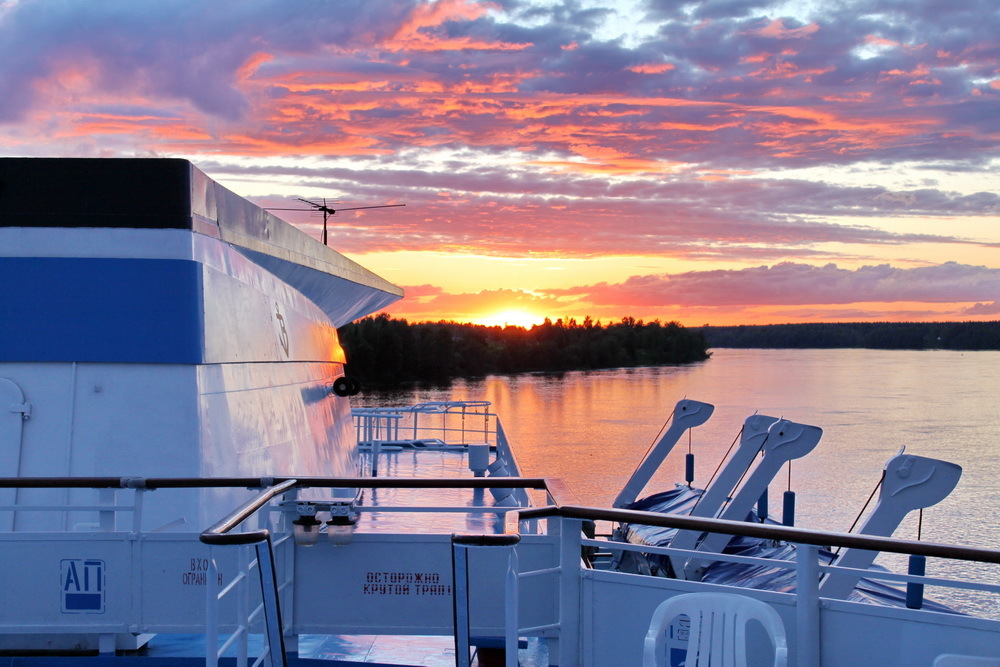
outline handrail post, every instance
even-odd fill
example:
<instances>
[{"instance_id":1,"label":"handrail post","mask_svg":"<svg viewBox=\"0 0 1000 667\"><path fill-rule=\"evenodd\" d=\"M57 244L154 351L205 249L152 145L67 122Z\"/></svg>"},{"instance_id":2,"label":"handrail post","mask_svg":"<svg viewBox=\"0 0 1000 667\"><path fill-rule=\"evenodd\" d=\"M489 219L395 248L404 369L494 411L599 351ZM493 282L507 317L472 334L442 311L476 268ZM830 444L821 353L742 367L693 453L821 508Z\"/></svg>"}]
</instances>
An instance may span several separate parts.
<instances>
[{"instance_id":1,"label":"handrail post","mask_svg":"<svg viewBox=\"0 0 1000 667\"><path fill-rule=\"evenodd\" d=\"M797 631L796 654L796 665L803 667L820 667L819 570L819 547L812 545L798 544L796 548L796 625Z\"/></svg>"},{"instance_id":2,"label":"handrail post","mask_svg":"<svg viewBox=\"0 0 1000 667\"><path fill-rule=\"evenodd\" d=\"M457 667L470 667L470 644L469 639L470 629L468 585L468 550L466 545L457 543L453 535L452 542L452 576L453 618L455 638L455 663Z\"/></svg>"},{"instance_id":3,"label":"handrail post","mask_svg":"<svg viewBox=\"0 0 1000 667\"><path fill-rule=\"evenodd\" d=\"M250 593L249 589L250 583L249 573L250 569L250 560L248 548L241 545L238 549L237 568L238 576L242 576L237 588L237 632L241 631L239 625L244 625L245 629L236 643L237 654L235 663L240 667L246 667L249 653L250 613Z\"/></svg>"},{"instance_id":4,"label":"handrail post","mask_svg":"<svg viewBox=\"0 0 1000 667\"><path fill-rule=\"evenodd\" d=\"M511 547L508 559L508 566L505 583L505 667L518 667L519 611L519 566L517 550Z\"/></svg>"},{"instance_id":5,"label":"handrail post","mask_svg":"<svg viewBox=\"0 0 1000 667\"><path fill-rule=\"evenodd\" d=\"M214 548L209 548L209 564L206 581L206 608L205 631L205 660L206 667L218 667L218 626L219 603L218 596L218 570L214 555Z\"/></svg>"},{"instance_id":6,"label":"handrail post","mask_svg":"<svg viewBox=\"0 0 1000 667\"><path fill-rule=\"evenodd\" d=\"M133 488L133 503L131 532L137 535L141 533L142 529L142 523L144 502L146 495L146 488Z\"/></svg>"},{"instance_id":7,"label":"handrail post","mask_svg":"<svg viewBox=\"0 0 1000 667\"><path fill-rule=\"evenodd\" d=\"M278 598L278 586L273 554L272 542L269 534L265 540L259 541L255 545L258 563L258 570L260 578L269 656L271 665L285 667L287 662L280 608Z\"/></svg>"},{"instance_id":8,"label":"handrail post","mask_svg":"<svg viewBox=\"0 0 1000 667\"><path fill-rule=\"evenodd\" d=\"M580 588L581 554L580 538L582 530L582 519L561 518L558 522L560 526L559 543L560 547L559 610L558 664L569 665L582 665L580 646L580 624L581 592Z\"/></svg>"},{"instance_id":9,"label":"handrail post","mask_svg":"<svg viewBox=\"0 0 1000 667\"><path fill-rule=\"evenodd\" d=\"M518 561L515 547L521 539L519 534L504 533L484 535L474 534L452 534L452 591L456 654L455 659L457 667L468 667L471 661L470 652L471 615L469 604L468 570L469 566L469 550L475 548L509 547L508 565L504 580L504 631L505 663L507 667L515 667L518 663Z\"/></svg>"},{"instance_id":10,"label":"handrail post","mask_svg":"<svg viewBox=\"0 0 1000 667\"><path fill-rule=\"evenodd\" d=\"M99 530L103 532L114 532L116 528L117 513L113 510L99 511ZM99 501L101 505L107 505L112 507L117 504L117 489L100 489L98 493L99 497Z\"/></svg>"}]
</instances>

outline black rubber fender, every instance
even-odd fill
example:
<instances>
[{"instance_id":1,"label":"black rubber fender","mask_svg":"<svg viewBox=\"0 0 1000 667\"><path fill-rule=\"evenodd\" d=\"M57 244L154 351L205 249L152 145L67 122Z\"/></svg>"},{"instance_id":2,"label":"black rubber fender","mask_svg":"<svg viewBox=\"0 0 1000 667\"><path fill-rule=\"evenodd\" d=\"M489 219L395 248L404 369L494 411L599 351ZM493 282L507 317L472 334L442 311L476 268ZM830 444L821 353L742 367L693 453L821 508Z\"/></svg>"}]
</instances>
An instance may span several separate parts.
<instances>
[{"instance_id":1,"label":"black rubber fender","mask_svg":"<svg viewBox=\"0 0 1000 667\"><path fill-rule=\"evenodd\" d=\"M350 396L356 394L358 390L357 384L351 379L343 375L335 380L332 387L332 392L336 395L342 397Z\"/></svg>"},{"instance_id":2,"label":"black rubber fender","mask_svg":"<svg viewBox=\"0 0 1000 667\"><path fill-rule=\"evenodd\" d=\"M332 392L338 396L345 397L357 395L360 391L361 387L360 383L354 378L350 376L342 376L335 380L332 387Z\"/></svg>"}]
</instances>

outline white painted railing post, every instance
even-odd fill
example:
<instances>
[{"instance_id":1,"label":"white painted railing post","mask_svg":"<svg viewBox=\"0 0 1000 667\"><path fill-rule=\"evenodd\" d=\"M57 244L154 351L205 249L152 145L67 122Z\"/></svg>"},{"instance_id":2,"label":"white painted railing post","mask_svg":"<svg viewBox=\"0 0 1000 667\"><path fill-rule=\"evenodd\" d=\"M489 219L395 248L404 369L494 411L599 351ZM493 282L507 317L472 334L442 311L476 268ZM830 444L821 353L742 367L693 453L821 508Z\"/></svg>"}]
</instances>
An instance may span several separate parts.
<instances>
[{"instance_id":1,"label":"white painted railing post","mask_svg":"<svg viewBox=\"0 0 1000 667\"><path fill-rule=\"evenodd\" d=\"M99 512L99 530L103 532L114 532L116 528L116 519L117 513L113 509ZM101 505L106 505L112 507L117 504L117 489L101 489L99 492L99 501Z\"/></svg>"},{"instance_id":2,"label":"white painted railing post","mask_svg":"<svg viewBox=\"0 0 1000 667\"><path fill-rule=\"evenodd\" d=\"M801 667L820 667L819 572L819 548L812 545L798 544L796 550L796 626L797 630L796 653L797 657L795 664Z\"/></svg>"},{"instance_id":3,"label":"white painted railing post","mask_svg":"<svg viewBox=\"0 0 1000 667\"><path fill-rule=\"evenodd\" d=\"M250 567L249 546L238 546L238 571L242 578L238 585L237 596L237 632L240 626L244 626L245 629L237 641L237 651L236 664L240 667L246 667L248 661L249 651L250 617L250 581L249 573Z\"/></svg>"},{"instance_id":4,"label":"white painted railing post","mask_svg":"<svg viewBox=\"0 0 1000 667\"><path fill-rule=\"evenodd\" d=\"M284 629L280 611L278 583L276 576L274 553L270 539L256 543L255 548L261 587L265 630L268 646L268 651L271 665L275 667L286 667L287 661Z\"/></svg>"},{"instance_id":5,"label":"white painted railing post","mask_svg":"<svg viewBox=\"0 0 1000 667\"><path fill-rule=\"evenodd\" d=\"M214 549L209 550L209 567L207 572L206 585L205 653L206 659L206 667L218 667L218 615L219 603L218 596L219 588L217 583L218 575L218 569L214 557Z\"/></svg>"},{"instance_id":6,"label":"white painted railing post","mask_svg":"<svg viewBox=\"0 0 1000 667\"><path fill-rule=\"evenodd\" d=\"M468 667L470 663L470 632L472 624L469 603L470 592L469 581L470 550L477 549L509 548L508 565L504 580L504 610L503 614L504 628L505 666L512 667L518 666L518 647L519 631L518 608L518 562L516 547L520 539L519 534L495 534L491 535L453 534L451 542L452 564L452 581L453 625L455 633L455 664L460 667Z\"/></svg>"},{"instance_id":7,"label":"white painted railing post","mask_svg":"<svg viewBox=\"0 0 1000 667\"><path fill-rule=\"evenodd\" d=\"M134 488L131 533L138 536L142 530L142 519L145 496L146 492L146 488Z\"/></svg>"},{"instance_id":8,"label":"white painted railing post","mask_svg":"<svg viewBox=\"0 0 1000 667\"><path fill-rule=\"evenodd\" d=\"M560 521L560 569L561 573L559 588L559 639L558 644L560 665L581 665L580 629L581 619L580 615L581 599L581 546L580 539L582 528L582 520L563 518Z\"/></svg>"},{"instance_id":9,"label":"white painted railing post","mask_svg":"<svg viewBox=\"0 0 1000 667\"><path fill-rule=\"evenodd\" d=\"M519 567L517 551L512 545L508 559L508 568L505 580L505 667L517 667L519 663L518 656L519 624L519 584L518 577Z\"/></svg>"},{"instance_id":10,"label":"white painted railing post","mask_svg":"<svg viewBox=\"0 0 1000 667\"><path fill-rule=\"evenodd\" d=\"M468 583L468 549L466 545L455 543L453 537L452 550L453 565L452 570L453 616L454 620L455 644L455 658L457 667L470 667L470 646L469 639L470 629Z\"/></svg>"}]
</instances>

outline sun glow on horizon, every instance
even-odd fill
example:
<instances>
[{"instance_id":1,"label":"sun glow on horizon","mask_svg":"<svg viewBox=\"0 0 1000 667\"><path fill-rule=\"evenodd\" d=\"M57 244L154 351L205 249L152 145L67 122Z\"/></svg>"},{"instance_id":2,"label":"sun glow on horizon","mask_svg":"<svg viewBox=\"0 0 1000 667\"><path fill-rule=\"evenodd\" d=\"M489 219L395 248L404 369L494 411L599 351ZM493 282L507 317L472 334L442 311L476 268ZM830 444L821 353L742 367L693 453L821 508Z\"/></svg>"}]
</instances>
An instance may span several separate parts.
<instances>
[{"instance_id":1,"label":"sun glow on horizon","mask_svg":"<svg viewBox=\"0 0 1000 667\"><path fill-rule=\"evenodd\" d=\"M529 328L535 325L543 323L545 317L525 310L512 309L502 311L486 316L478 318L472 320L473 323L488 326L515 326Z\"/></svg>"}]
</instances>

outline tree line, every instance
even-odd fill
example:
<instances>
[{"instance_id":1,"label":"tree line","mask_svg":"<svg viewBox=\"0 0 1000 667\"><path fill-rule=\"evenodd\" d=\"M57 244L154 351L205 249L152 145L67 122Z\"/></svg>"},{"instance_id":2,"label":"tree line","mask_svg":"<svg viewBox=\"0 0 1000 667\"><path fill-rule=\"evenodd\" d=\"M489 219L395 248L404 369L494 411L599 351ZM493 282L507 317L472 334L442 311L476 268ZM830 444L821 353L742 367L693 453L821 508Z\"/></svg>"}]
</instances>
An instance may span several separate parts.
<instances>
[{"instance_id":1,"label":"tree line","mask_svg":"<svg viewBox=\"0 0 1000 667\"><path fill-rule=\"evenodd\" d=\"M685 328L677 323L645 322L628 317L607 326L586 317L583 322L546 319L543 324L527 328L515 326L488 326L441 321L436 323L412 323L381 314L359 320L339 328L340 341L347 357L347 372L364 384L391 384L413 381L438 381L456 377L469 377L537 371L561 371L687 363L708 359L708 345L703 333Z\"/></svg>"},{"instance_id":2,"label":"tree line","mask_svg":"<svg viewBox=\"0 0 1000 667\"><path fill-rule=\"evenodd\" d=\"M711 347L746 348L851 348L896 349L1000 350L1000 321L987 322L920 322L820 323L724 326L705 326L694 329L703 334Z\"/></svg>"}]
</instances>

